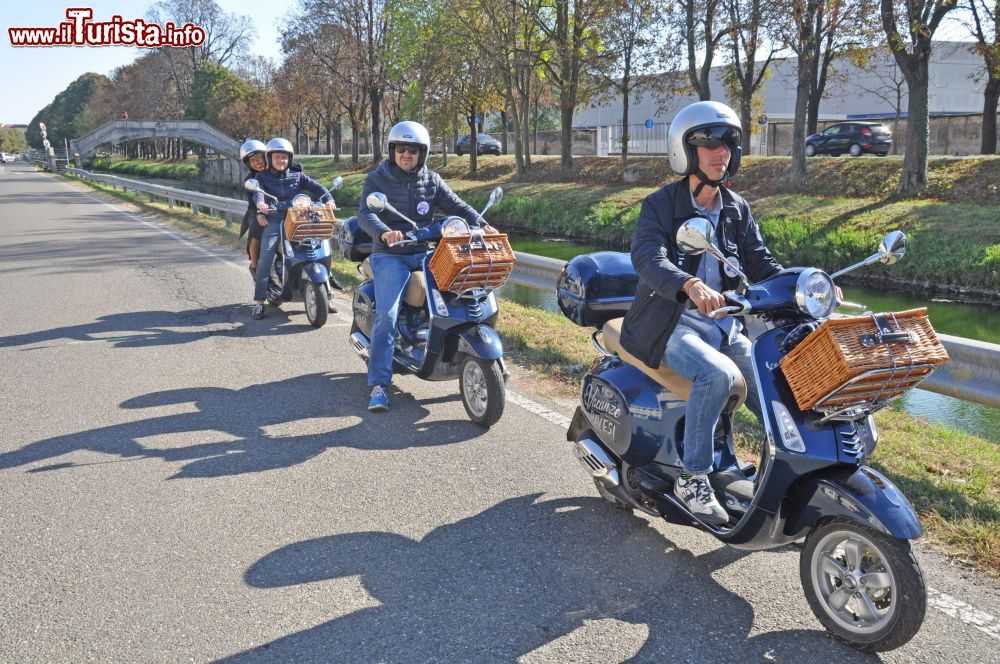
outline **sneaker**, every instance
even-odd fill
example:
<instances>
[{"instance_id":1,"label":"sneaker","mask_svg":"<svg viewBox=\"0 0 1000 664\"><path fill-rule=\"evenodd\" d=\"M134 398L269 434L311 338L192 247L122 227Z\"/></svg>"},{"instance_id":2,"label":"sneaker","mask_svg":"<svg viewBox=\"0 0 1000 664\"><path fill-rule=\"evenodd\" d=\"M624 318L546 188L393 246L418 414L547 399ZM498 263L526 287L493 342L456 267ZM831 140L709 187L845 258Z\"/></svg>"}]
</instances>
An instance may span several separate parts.
<instances>
[{"instance_id":1,"label":"sneaker","mask_svg":"<svg viewBox=\"0 0 1000 664\"><path fill-rule=\"evenodd\" d=\"M339 311L338 310L330 300L328 303L328 313L336 313Z\"/></svg>"},{"instance_id":2,"label":"sneaker","mask_svg":"<svg viewBox=\"0 0 1000 664\"><path fill-rule=\"evenodd\" d=\"M371 412L382 412L388 410L388 395L384 386L380 385L376 385L372 389L368 406L368 410Z\"/></svg>"},{"instance_id":3,"label":"sneaker","mask_svg":"<svg viewBox=\"0 0 1000 664\"><path fill-rule=\"evenodd\" d=\"M725 524L729 519L729 515L717 500L706 475L692 475L690 479L686 480L680 477L675 481L674 492L675 496L680 499L690 512L706 523L717 525Z\"/></svg>"},{"instance_id":4,"label":"sneaker","mask_svg":"<svg viewBox=\"0 0 1000 664\"><path fill-rule=\"evenodd\" d=\"M255 320L259 320L264 319L266 315L264 311L264 306L261 304L255 304L252 311L251 317Z\"/></svg>"}]
</instances>

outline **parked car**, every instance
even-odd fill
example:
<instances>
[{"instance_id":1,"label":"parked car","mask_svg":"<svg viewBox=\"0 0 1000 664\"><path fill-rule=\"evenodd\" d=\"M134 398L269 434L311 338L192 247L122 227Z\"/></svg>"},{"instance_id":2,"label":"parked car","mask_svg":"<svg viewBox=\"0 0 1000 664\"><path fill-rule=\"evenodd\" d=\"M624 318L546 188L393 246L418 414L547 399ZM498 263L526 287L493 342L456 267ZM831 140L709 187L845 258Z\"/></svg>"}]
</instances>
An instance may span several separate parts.
<instances>
[{"instance_id":1,"label":"parked car","mask_svg":"<svg viewBox=\"0 0 1000 664\"><path fill-rule=\"evenodd\" d=\"M17 155L9 153L3 152L0 155L0 159L4 163L12 163L16 161Z\"/></svg>"},{"instance_id":2,"label":"parked car","mask_svg":"<svg viewBox=\"0 0 1000 664\"><path fill-rule=\"evenodd\" d=\"M891 130L883 124L871 122L846 122L832 125L820 132L806 137L806 155L810 157L819 154L829 154L836 156L846 152L855 157L868 152L883 157L890 151L892 144Z\"/></svg>"},{"instance_id":3,"label":"parked car","mask_svg":"<svg viewBox=\"0 0 1000 664\"><path fill-rule=\"evenodd\" d=\"M480 155L487 154L500 155L502 146L500 141L485 133L477 133L477 153ZM455 145L455 152L460 156L466 154L471 153L471 135L465 135L458 138Z\"/></svg>"}]
</instances>

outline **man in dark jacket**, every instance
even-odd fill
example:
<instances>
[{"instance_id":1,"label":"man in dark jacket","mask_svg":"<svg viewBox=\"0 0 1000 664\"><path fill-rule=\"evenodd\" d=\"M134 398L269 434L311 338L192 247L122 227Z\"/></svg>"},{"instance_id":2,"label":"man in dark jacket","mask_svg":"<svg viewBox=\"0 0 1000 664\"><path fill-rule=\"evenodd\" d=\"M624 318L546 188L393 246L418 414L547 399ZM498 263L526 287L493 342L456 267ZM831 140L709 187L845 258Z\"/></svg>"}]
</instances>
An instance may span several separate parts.
<instances>
[{"instance_id":1,"label":"man in dark jacket","mask_svg":"<svg viewBox=\"0 0 1000 664\"><path fill-rule=\"evenodd\" d=\"M413 229L407 222L388 211L377 213L367 208L367 196L375 191L385 194L389 203L424 229L433 223L433 211L436 207L447 214L461 216L474 228L482 227L488 232L495 232L476 211L454 194L437 173L428 169L425 164L431 140L425 127L415 121L404 121L393 126L388 135L388 158L375 170L368 174L363 186L358 217L359 225L373 240L373 251L369 260L374 276L376 309L368 363L369 411L384 411L388 409L388 387L391 382L395 329L402 295L411 273L421 268L428 252L426 244L417 243L396 247L389 246L404 239L404 232Z\"/></svg>"},{"instance_id":2,"label":"man in dark jacket","mask_svg":"<svg viewBox=\"0 0 1000 664\"><path fill-rule=\"evenodd\" d=\"M662 363L693 382L686 412L683 445L683 469L675 485L675 494L695 516L710 524L723 524L729 517L716 499L706 475L712 470L714 429L733 385L741 373L753 387L749 340L741 333L742 325L734 317L711 317L709 313L727 305L721 291L734 289L739 282L731 265L736 265L753 281L761 281L782 269L765 246L746 201L724 186L740 165L741 125L733 109L716 102L698 102L682 110L669 126L668 149L672 168L685 177L649 195L643 202L631 244L631 258L639 278L635 299L623 322L622 347L654 369ZM731 264L723 266L709 254L687 255L676 245L676 233L684 221L698 215L706 218L714 225L716 244ZM760 403L755 389L748 389L747 407L760 419Z\"/></svg>"}]
</instances>

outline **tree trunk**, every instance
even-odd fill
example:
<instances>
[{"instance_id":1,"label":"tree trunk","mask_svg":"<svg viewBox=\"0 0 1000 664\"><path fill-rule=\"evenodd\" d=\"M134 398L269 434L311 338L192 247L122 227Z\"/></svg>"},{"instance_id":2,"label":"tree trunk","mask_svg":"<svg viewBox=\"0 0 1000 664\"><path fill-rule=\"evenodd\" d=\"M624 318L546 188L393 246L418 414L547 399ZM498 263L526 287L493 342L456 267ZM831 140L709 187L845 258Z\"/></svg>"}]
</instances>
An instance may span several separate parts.
<instances>
[{"instance_id":1,"label":"tree trunk","mask_svg":"<svg viewBox=\"0 0 1000 664\"><path fill-rule=\"evenodd\" d=\"M754 129L752 115L752 98L753 92L743 88L740 92L739 106L741 123L744 129L741 138L741 146L744 157L750 153L750 148L751 136Z\"/></svg>"},{"instance_id":2,"label":"tree trunk","mask_svg":"<svg viewBox=\"0 0 1000 664\"><path fill-rule=\"evenodd\" d=\"M984 94L983 119L982 125L980 154L992 155L997 153L997 123L998 101L1000 101L1000 79L992 78L988 80Z\"/></svg>"},{"instance_id":3,"label":"tree trunk","mask_svg":"<svg viewBox=\"0 0 1000 664\"><path fill-rule=\"evenodd\" d=\"M359 146L360 134L357 121L352 116L351 125L352 138L351 159L351 163L356 166L359 162Z\"/></svg>"},{"instance_id":4,"label":"tree trunk","mask_svg":"<svg viewBox=\"0 0 1000 664\"><path fill-rule=\"evenodd\" d=\"M338 164L341 160L342 140L342 116L338 116L333 127L333 146L334 162Z\"/></svg>"},{"instance_id":5,"label":"tree trunk","mask_svg":"<svg viewBox=\"0 0 1000 664\"><path fill-rule=\"evenodd\" d=\"M623 172L627 165L629 141L630 140L629 129L629 77L627 72L622 81L623 103L621 145L622 143L621 164Z\"/></svg>"},{"instance_id":6,"label":"tree trunk","mask_svg":"<svg viewBox=\"0 0 1000 664\"><path fill-rule=\"evenodd\" d=\"M929 112L928 101L929 83L929 58L919 58L907 76L909 90L906 141L904 147L903 168L900 182L896 191L901 194L911 194L923 188L927 181L927 160L929 129Z\"/></svg>"},{"instance_id":7,"label":"tree trunk","mask_svg":"<svg viewBox=\"0 0 1000 664\"><path fill-rule=\"evenodd\" d=\"M560 93L561 140L561 157L560 164L562 169L567 171L572 169L573 162L572 153L572 127L573 113L575 109L575 101L567 90Z\"/></svg>"},{"instance_id":8,"label":"tree trunk","mask_svg":"<svg viewBox=\"0 0 1000 664\"><path fill-rule=\"evenodd\" d=\"M476 173L478 164L478 141L476 115L476 108L472 107L467 117L467 123L470 129L470 173Z\"/></svg>"},{"instance_id":9,"label":"tree trunk","mask_svg":"<svg viewBox=\"0 0 1000 664\"><path fill-rule=\"evenodd\" d=\"M806 116L810 90L810 82L809 63L801 60L810 58L811 49L802 49L803 55L800 59L796 92L795 114L793 124L792 159L788 174L789 181L793 183L801 182L807 174L805 150L805 130Z\"/></svg>"},{"instance_id":10,"label":"tree trunk","mask_svg":"<svg viewBox=\"0 0 1000 664\"><path fill-rule=\"evenodd\" d=\"M508 154L508 113L506 108L500 112L502 128L501 137L501 152L504 156Z\"/></svg>"},{"instance_id":11,"label":"tree trunk","mask_svg":"<svg viewBox=\"0 0 1000 664\"><path fill-rule=\"evenodd\" d=\"M370 91L370 103L372 123L371 127L372 143L371 147L372 151L372 162L375 167L383 160L381 141L381 104L383 94L381 88L373 87Z\"/></svg>"}]
</instances>

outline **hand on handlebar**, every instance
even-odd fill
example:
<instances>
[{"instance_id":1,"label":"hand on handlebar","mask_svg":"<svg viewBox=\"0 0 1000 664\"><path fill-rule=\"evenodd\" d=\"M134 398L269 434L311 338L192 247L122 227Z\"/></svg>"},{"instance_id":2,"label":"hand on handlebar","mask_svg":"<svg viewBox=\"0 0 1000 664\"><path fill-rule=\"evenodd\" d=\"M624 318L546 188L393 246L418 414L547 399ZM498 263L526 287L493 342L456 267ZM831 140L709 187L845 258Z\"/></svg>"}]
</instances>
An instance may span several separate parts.
<instances>
[{"instance_id":1,"label":"hand on handlebar","mask_svg":"<svg viewBox=\"0 0 1000 664\"><path fill-rule=\"evenodd\" d=\"M404 235L401 231L395 230L384 232L380 237L381 242L388 246L405 240Z\"/></svg>"},{"instance_id":2,"label":"hand on handlebar","mask_svg":"<svg viewBox=\"0 0 1000 664\"><path fill-rule=\"evenodd\" d=\"M496 234L500 232L497 229L489 224L483 223L480 228L485 234Z\"/></svg>"},{"instance_id":3,"label":"hand on handlebar","mask_svg":"<svg viewBox=\"0 0 1000 664\"><path fill-rule=\"evenodd\" d=\"M265 203L263 202L256 205L257 211L265 215L271 208Z\"/></svg>"},{"instance_id":4,"label":"hand on handlebar","mask_svg":"<svg viewBox=\"0 0 1000 664\"><path fill-rule=\"evenodd\" d=\"M715 310L725 307L727 304L724 296L720 293L712 289L703 282L699 280L688 288L687 295L701 314L708 315ZM717 314L716 318L724 316L726 314Z\"/></svg>"}]
</instances>

